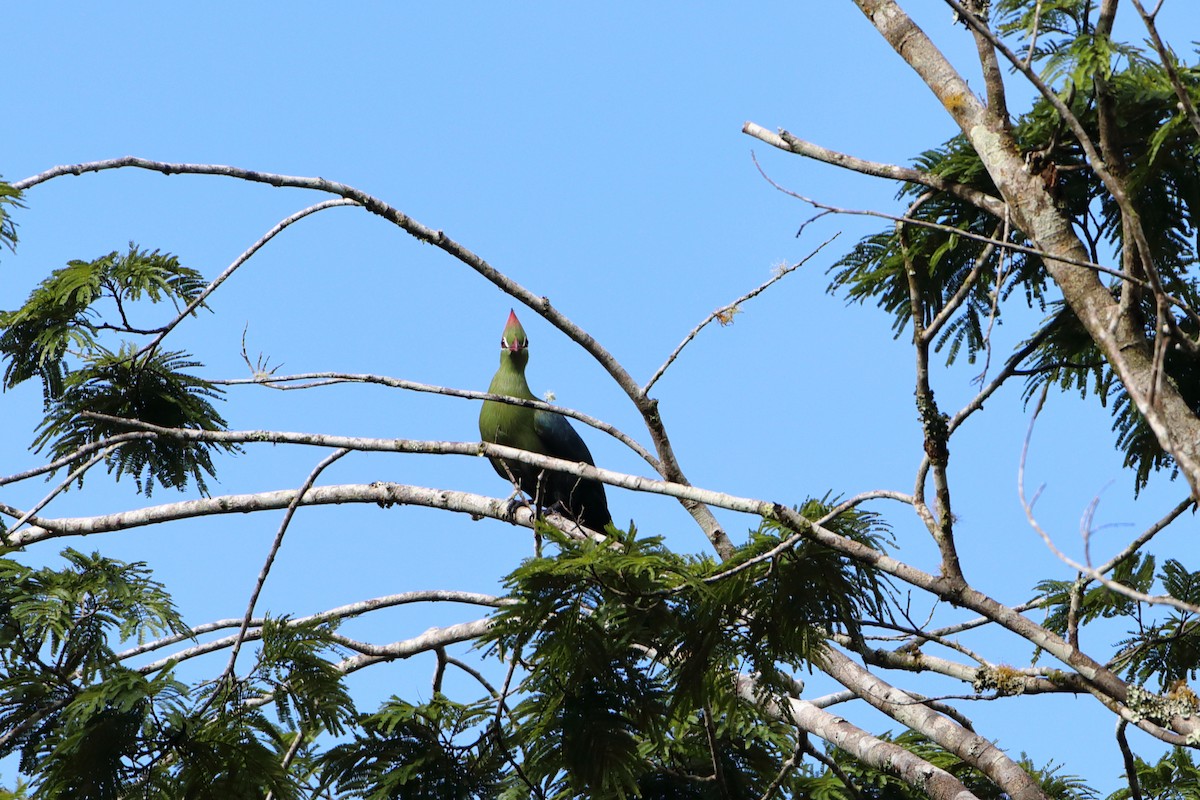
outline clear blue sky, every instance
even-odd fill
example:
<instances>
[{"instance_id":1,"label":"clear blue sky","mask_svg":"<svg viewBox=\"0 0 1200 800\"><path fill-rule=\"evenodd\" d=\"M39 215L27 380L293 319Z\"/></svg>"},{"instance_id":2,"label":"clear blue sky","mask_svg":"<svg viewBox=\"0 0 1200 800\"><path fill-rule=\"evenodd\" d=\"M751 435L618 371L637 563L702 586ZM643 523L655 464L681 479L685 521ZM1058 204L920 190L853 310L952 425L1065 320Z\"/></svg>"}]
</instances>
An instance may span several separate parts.
<instances>
[{"instance_id":1,"label":"clear blue sky","mask_svg":"<svg viewBox=\"0 0 1200 800\"><path fill-rule=\"evenodd\" d=\"M362 188L462 243L582 324L643 381L697 322L841 230L841 238L805 267L744 308L733 326L703 332L655 389L684 470L698 486L784 502L884 488L910 492L920 449L909 347L892 340L886 317L824 293L831 260L882 222L829 217L794 238L810 211L760 178L751 151L775 181L835 205L895 211L893 186L779 153L739 132L746 119L871 159L902 163L955 133L947 116L849 2L728 4L386 3L215 4L10 4L5 8L6 124L0 136L0 173L11 182L58 165L126 155L325 177ZM495 344L512 301L465 267L363 211L338 208L303 221L272 242L213 297L210 314L171 337L205 363L207 377L244 377L239 339L289 372L325 370L374 373L460 388L484 389L495 367ZM55 180L28 193L17 254L0 253L0 308L15 308L50 269L136 243L165 250L212 277L280 219L322 197L215 178L124 171ZM303 510L291 530L259 610L301 614L377 595L422 588L489 590L531 550L524 530L411 508ZM966 574L1005 603L1027 600L1038 577L1069 577L1026 525L1016 497L1016 470L1027 419L1015 386L958 436L952 470ZM1111 443L1107 414L1055 397L1036 434L1029 481L1048 484L1038 514L1066 547L1077 550L1079 517L1098 493L1105 530L1097 546L1110 552L1184 496L1186 487L1158 478L1136 504ZM64 544L152 563L193 623L240 615L279 518L277 513L171 526ZM476 404L367 386L297 393L235 388L223 409L231 427L456 440L475 440ZM1102 789L1113 789L1120 769L1110 718L1092 700L1060 698L964 705L982 733L1041 762L1054 758ZM531 312L518 309L533 344L530 384L565 404L609 420L644 440L631 405L587 356ZM508 491L479 459L353 456L325 474L325 482L399 481L499 495ZM278 449L252 451L223 466L214 494L296 487L322 455ZM677 504L611 490L613 514L688 551L703 551L706 543ZM0 397L6 474L39 462L22 448L38 418L41 394L30 384ZM349 630L383 643L475 615L471 608L389 612ZM370 671L353 681L368 703L392 693L428 697L432 662L421 660ZM102 513L146 503L98 474L53 507L57 515ZM943 3L904 3L961 64L974 49ZM902 556L932 570L937 562L910 513L882 505L896 526ZM935 377L938 400L951 412L971 396L974 367L963 365ZM600 464L644 473L636 457L592 431L584 432ZM1032 647L1000 637L988 641L989 658L1026 664ZM3 496L12 505L30 506L45 486ZM1016 324L997 332L999 346L1011 345L1025 330ZM968 693L969 688L930 681L927 694ZM725 516L735 536L756 521ZM1196 39L1194 10L1184 36Z\"/></svg>"}]
</instances>

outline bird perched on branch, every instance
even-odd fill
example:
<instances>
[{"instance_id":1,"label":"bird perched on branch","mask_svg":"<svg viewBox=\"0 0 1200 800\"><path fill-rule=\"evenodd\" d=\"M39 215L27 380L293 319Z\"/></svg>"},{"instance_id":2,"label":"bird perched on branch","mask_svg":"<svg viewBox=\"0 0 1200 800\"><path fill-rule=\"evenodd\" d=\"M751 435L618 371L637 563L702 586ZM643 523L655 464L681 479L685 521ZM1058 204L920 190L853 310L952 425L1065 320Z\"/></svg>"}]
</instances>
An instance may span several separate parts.
<instances>
[{"instance_id":1,"label":"bird perched on branch","mask_svg":"<svg viewBox=\"0 0 1200 800\"><path fill-rule=\"evenodd\" d=\"M584 441L565 418L558 413L486 400L479 416L480 435L484 442L508 446L573 462L581 462L594 466L594 461ZM556 511L590 529L602 531L611 520L603 484L596 480L544 469L514 460L491 458L491 463L499 475L512 482L533 499L538 508ZM510 312L501 340L500 365L489 387L489 393L536 401L527 383L525 371L529 356L528 339L514 312Z\"/></svg>"}]
</instances>

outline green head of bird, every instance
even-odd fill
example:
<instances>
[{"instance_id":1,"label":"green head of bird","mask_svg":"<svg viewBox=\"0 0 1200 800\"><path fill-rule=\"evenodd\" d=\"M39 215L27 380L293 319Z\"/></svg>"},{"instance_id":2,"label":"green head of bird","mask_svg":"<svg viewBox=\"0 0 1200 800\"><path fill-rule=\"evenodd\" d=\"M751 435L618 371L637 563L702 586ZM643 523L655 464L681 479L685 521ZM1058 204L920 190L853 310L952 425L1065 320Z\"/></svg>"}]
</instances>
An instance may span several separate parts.
<instances>
[{"instance_id":1,"label":"green head of bird","mask_svg":"<svg viewBox=\"0 0 1200 800\"><path fill-rule=\"evenodd\" d=\"M528 338L515 313L510 308L510 314L503 332L501 342L501 364L506 359L510 360L519 370L523 371L528 361Z\"/></svg>"}]
</instances>

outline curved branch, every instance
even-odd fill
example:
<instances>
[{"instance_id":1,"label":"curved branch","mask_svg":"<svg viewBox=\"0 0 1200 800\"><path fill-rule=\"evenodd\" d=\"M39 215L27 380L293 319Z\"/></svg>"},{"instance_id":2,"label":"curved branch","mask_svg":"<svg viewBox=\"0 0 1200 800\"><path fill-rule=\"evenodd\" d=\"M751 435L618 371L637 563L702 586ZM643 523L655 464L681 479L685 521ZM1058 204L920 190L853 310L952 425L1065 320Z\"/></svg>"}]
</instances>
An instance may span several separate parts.
<instances>
[{"instance_id":1,"label":"curved branch","mask_svg":"<svg viewBox=\"0 0 1200 800\"><path fill-rule=\"evenodd\" d=\"M551 305L548 297L538 296L441 231L429 228L378 198L348 185L320 178L279 175L223 165L160 162L134 156L59 166L12 184L17 190L24 190L58 177L123 168L145 169L166 175L179 174L218 175L280 187L300 188L334 194L361 205L364 209L393 223L420 241L434 245L469 267L501 290L540 315L588 352L609 374L631 400L643 418L661 460L660 475L672 482L687 484L687 480L675 455L657 406L657 401L644 394L635 380L597 340ZM682 503L698 523L719 555L726 558L734 552L733 544L710 511L694 501Z\"/></svg>"},{"instance_id":2,"label":"curved branch","mask_svg":"<svg viewBox=\"0 0 1200 800\"><path fill-rule=\"evenodd\" d=\"M424 602L447 602L486 606L498 608L516 602L508 599L481 593L450 590L419 590L373 598L333 608L307 616L288 619L284 625L299 625L354 618L378 610L406 604ZM196 626L185 632L166 637L117 653L114 657L119 662L215 631L241 627L243 619L239 618L229 618ZM266 618L254 618L251 623L251 627L260 628L266 623Z\"/></svg>"},{"instance_id":3,"label":"curved branch","mask_svg":"<svg viewBox=\"0 0 1200 800\"><path fill-rule=\"evenodd\" d=\"M20 516L13 525L3 531L0 539L6 546L12 541L11 536L30 520L35 518L38 511L45 507L57 496L64 491L77 479L81 480L83 475L95 465L107 457L109 453L116 449L116 445L111 445L94 455L86 462L74 470L61 482L31 508Z\"/></svg>"},{"instance_id":4,"label":"curved branch","mask_svg":"<svg viewBox=\"0 0 1200 800\"><path fill-rule=\"evenodd\" d=\"M916 169L862 159L832 150L798 138L781 128L777 135L752 122L745 122L742 129L744 133L782 150L871 176L917 184L948 193L998 217L1004 217L1005 205L1002 200L968 186L950 181L941 176Z\"/></svg>"},{"instance_id":5,"label":"curved branch","mask_svg":"<svg viewBox=\"0 0 1200 800\"><path fill-rule=\"evenodd\" d=\"M721 319L723 325L729 323L741 304L753 298L787 275L802 266L818 254L827 245L839 236L840 232L835 234L798 262L790 266L779 268L771 278L732 302L714 311L687 334L683 341L677 346L642 388L643 394L648 393L650 389L662 376L683 350L699 333L706 326L715 319Z\"/></svg>"},{"instance_id":6,"label":"curved branch","mask_svg":"<svg viewBox=\"0 0 1200 800\"><path fill-rule=\"evenodd\" d=\"M484 619L442 627L433 627L418 636L385 645L356 644L369 651L371 655L361 655L345 659L334 666L342 675L376 663L400 659L456 643L478 638L491 628L491 620ZM237 636L232 636L179 651L168 657L137 667L136 671L142 674L149 674L166 668L183 661L233 646ZM248 631L245 635L246 641L262 639L262 629Z\"/></svg>"},{"instance_id":7,"label":"curved branch","mask_svg":"<svg viewBox=\"0 0 1200 800\"><path fill-rule=\"evenodd\" d=\"M370 439L261 431L255 432L198 431L191 429L164 429L133 423L168 436L199 441L296 443L379 451L473 455L519 461L637 491L652 493L750 514L778 522L796 533L787 540L792 545L806 538L829 547L858 562L872 566L907 583L990 618L1070 666L1115 703L1125 702L1128 688L1114 673L1052 632L978 590L927 573L871 547L818 525L784 504L731 495L677 483L648 479L491 444ZM294 490L189 501L134 511L88 518L48 520L37 518L13 543L18 546L60 536L89 534L188 517L286 507L294 499ZM511 514L506 501L465 493L377 482L368 486L315 487L303 495L301 504L372 502L382 505L414 504L505 520L530 528L533 524L533 512L526 506ZM1200 727L1195 720L1175 719L1174 726L1185 734ZM555 523L570 528L569 520L551 518Z\"/></svg>"},{"instance_id":8,"label":"curved branch","mask_svg":"<svg viewBox=\"0 0 1200 800\"><path fill-rule=\"evenodd\" d=\"M155 434L145 431L135 431L117 435L89 443L70 453L41 466L0 478L0 486L18 482L44 474L53 472L91 453L128 441L141 439L152 438Z\"/></svg>"},{"instance_id":9,"label":"curved branch","mask_svg":"<svg viewBox=\"0 0 1200 800\"><path fill-rule=\"evenodd\" d=\"M295 213L280 221L232 262L227 268L204 288L191 303L170 322L161 329L156 338L140 349L139 353L147 353L155 349L178 324L202 305L209 296L243 264L268 242L287 227L305 217L328 208L351 205L358 205L355 201L347 199L326 201L310 206Z\"/></svg>"},{"instance_id":10,"label":"curved branch","mask_svg":"<svg viewBox=\"0 0 1200 800\"><path fill-rule=\"evenodd\" d=\"M314 372L282 376L270 374L258 375L252 378L215 380L209 382L218 385L260 385L281 390L291 390L355 382L376 384L416 392L429 393L474 400L487 400L552 412L575 419L613 437L642 457L657 473L662 469L658 459L637 441L609 423L576 410L536 400L529 400L477 391L452 388L369 374L359 374L332 372ZM276 385L294 383L300 381L311 381L299 386Z\"/></svg>"},{"instance_id":11,"label":"curved branch","mask_svg":"<svg viewBox=\"0 0 1200 800\"><path fill-rule=\"evenodd\" d=\"M326 468L349 453L347 449L341 448L324 458L309 474L289 503L254 586L238 633L235 637L230 656L223 678L229 678L233 676L241 646L253 619L254 611L269 574L283 542L284 537L299 505L300 500Z\"/></svg>"}]
</instances>

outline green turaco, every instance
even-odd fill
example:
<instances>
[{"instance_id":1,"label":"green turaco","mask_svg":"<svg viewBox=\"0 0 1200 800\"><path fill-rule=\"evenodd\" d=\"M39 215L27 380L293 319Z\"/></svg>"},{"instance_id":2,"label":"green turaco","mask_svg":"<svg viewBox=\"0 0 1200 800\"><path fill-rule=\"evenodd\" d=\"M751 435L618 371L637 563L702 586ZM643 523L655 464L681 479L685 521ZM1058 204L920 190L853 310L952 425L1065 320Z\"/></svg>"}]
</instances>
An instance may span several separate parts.
<instances>
[{"instance_id":1,"label":"green turaco","mask_svg":"<svg viewBox=\"0 0 1200 800\"><path fill-rule=\"evenodd\" d=\"M557 413L486 400L479 416L480 435L483 441L517 448L570 461L594 465L593 459L584 441L564 417ZM559 512L593 530L602 531L611 520L603 484L595 480L543 469L516 461L492 458L491 463L502 478L515 482L539 507ZM500 365L489 387L489 393L523 399L536 400L527 383L525 371L529 356L527 337L514 312L511 311L501 339Z\"/></svg>"}]
</instances>

